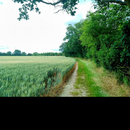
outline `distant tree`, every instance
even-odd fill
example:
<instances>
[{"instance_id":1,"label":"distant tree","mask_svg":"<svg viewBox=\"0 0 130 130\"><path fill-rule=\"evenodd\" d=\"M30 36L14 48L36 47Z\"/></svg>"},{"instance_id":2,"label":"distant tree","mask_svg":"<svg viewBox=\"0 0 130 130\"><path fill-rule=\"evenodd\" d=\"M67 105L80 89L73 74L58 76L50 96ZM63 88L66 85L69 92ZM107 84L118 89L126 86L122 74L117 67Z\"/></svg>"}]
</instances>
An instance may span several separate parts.
<instances>
[{"instance_id":1,"label":"distant tree","mask_svg":"<svg viewBox=\"0 0 130 130\"><path fill-rule=\"evenodd\" d=\"M23 56L26 56L26 53L24 52L23 51L21 55Z\"/></svg>"},{"instance_id":2,"label":"distant tree","mask_svg":"<svg viewBox=\"0 0 130 130\"><path fill-rule=\"evenodd\" d=\"M54 56L54 53L52 51L51 56Z\"/></svg>"},{"instance_id":3,"label":"distant tree","mask_svg":"<svg viewBox=\"0 0 130 130\"><path fill-rule=\"evenodd\" d=\"M7 56L7 55L4 51L3 56Z\"/></svg>"},{"instance_id":4,"label":"distant tree","mask_svg":"<svg viewBox=\"0 0 130 130\"><path fill-rule=\"evenodd\" d=\"M31 55L36 56L40 55L36 52L35 52Z\"/></svg>"},{"instance_id":5,"label":"distant tree","mask_svg":"<svg viewBox=\"0 0 130 130\"><path fill-rule=\"evenodd\" d=\"M11 51L9 51L5 54L8 56L11 56Z\"/></svg>"},{"instance_id":6,"label":"distant tree","mask_svg":"<svg viewBox=\"0 0 130 130\"><path fill-rule=\"evenodd\" d=\"M81 21L75 24L74 25L74 26L70 24L68 25L66 35L64 39L62 40L66 41L66 40L68 41L61 44L63 45L61 45L59 50L63 52L65 55L65 56L80 57L84 57L84 56L83 52L84 53L82 48L81 41L80 42L79 38L81 34L81 30L80 30L83 25L83 21L81 19Z\"/></svg>"},{"instance_id":7,"label":"distant tree","mask_svg":"<svg viewBox=\"0 0 130 130\"><path fill-rule=\"evenodd\" d=\"M39 53L36 54L43 56L60 56L58 55L62 56L64 54L62 53L52 52L48 52L44 53L45 52L39 54Z\"/></svg>"},{"instance_id":8,"label":"distant tree","mask_svg":"<svg viewBox=\"0 0 130 130\"><path fill-rule=\"evenodd\" d=\"M0 52L0 56L6 56L6 53L4 53Z\"/></svg>"},{"instance_id":9,"label":"distant tree","mask_svg":"<svg viewBox=\"0 0 130 130\"><path fill-rule=\"evenodd\" d=\"M63 52L62 54L60 51L59 56L63 56Z\"/></svg>"},{"instance_id":10,"label":"distant tree","mask_svg":"<svg viewBox=\"0 0 130 130\"><path fill-rule=\"evenodd\" d=\"M57 52L56 53L55 51L54 56L57 56Z\"/></svg>"},{"instance_id":11,"label":"distant tree","mask_svg":"<svg viewBox=\"0 0 130 130\"><path fill-rule=\"evenodd\" d=\"M0 52L0 56L3 56L3 54L4 53Z\"/></svg>"},{"instance_id":12,"label":"distant tree","mask_svg":"<svg viewBox=\"0 0 130 130\"><path fill-rule=\"evenodd\" d=\"M40 54L42 55L43 56L44 56L44 52Z\"/></svg>"},{"instance_id":13,"label":"distant tree","mask_svg":"<svg viewBox=\"0 0 130 130\"><path fill-rule=\"evenodd\" d=\"M14 56L21 56L21 51L19 50L15 50L13 53Z\"/></svg>"},{"instance_id":14,"label":"distant tree","mask_svg":"<svg viewBox=\"0 0 130 130\"><path fill-rule=\"evenodd\" d=\"M27 56L32 56L32 54L30 53L28 53Z\"/></svg>"}]
</instances>

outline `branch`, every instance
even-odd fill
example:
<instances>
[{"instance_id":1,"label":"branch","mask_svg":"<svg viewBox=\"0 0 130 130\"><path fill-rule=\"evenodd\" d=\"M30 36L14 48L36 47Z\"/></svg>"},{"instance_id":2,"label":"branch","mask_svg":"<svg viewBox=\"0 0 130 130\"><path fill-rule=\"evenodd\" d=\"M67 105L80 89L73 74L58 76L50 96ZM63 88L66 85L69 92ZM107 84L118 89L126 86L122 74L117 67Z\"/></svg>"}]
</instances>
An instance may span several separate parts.
<instances>
[{"instance_id":1,"label":"branch","mask_svg":"<svg viewBox=\"0 0 130 130\"><path fill-rule=\"evenodd\" d=\"M64 11L64 9L61 9L56 12L54 13L58 13L60 11Z\"/></svg>"},{"instance_id":2,"label":"branch","mask_svg":"<svg viewBox=\"0 0 130 130\"><path fill-rule=\"evenodd\" d=\"M54 6L62 2L62 0L60 0L54 3L49 3L42 0L40 2L44 3L45 4L53 5Z\"/></svg>"}]
</instances>

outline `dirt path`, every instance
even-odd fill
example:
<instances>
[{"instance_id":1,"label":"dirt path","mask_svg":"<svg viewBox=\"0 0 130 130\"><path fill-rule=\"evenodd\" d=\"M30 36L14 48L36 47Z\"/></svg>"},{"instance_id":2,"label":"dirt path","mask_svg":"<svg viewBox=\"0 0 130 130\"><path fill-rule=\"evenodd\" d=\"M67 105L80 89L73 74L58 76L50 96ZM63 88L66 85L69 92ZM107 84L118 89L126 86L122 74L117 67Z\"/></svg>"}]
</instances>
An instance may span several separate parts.
<instances>
[{"instance_id":1,"label":"dirt path","mask_svg":"<svg viewBox=\"0 0 130 130\"><path fill-rule=\"evenodd\" d=\"M76 83L77 74L78 66L78 62L76 62L76 67L70 78L64 88L63 91L59 97L72 97L77 96L78 97L82 97L86 96L86 91L83 86L79 89L75 89L74 86L75 81ZM80 84L79 86L81 86Z\"/></svg>"}]
</instances>

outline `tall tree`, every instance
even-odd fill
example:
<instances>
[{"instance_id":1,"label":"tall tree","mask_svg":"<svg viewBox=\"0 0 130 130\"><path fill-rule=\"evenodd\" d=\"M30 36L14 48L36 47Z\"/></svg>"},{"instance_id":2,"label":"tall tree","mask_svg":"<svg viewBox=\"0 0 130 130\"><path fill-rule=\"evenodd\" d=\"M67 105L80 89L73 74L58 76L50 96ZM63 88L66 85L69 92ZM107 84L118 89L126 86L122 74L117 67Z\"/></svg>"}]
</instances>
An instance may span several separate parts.
<instances>
[{"instance_id":1,"label":"tall tree","mask_svg":"<svg viewBox=\"0 0 130 130\"><path fill-rule=\"evenodd\" d=\"M68 42L61 43L63 44L60 46L60 51L62 51L65 55L66 56L82 57L83 57L82 47L81 42L79 39L79 38L81 34L80 28L83 26L82 19L81 21L77 23L73 26L70 24L69 25L67 28L66 36L63 40Z\"/></svg>"},{"instance_id":2,"label":"tall tree","mask_svg":"<svg viewBox=\"0 0 130 130\"><path fill-rule=\"evenodd\" d=\"M21 51L16 49L13 53L13 55L17 56L21 56Z\"/></svg>"},{"instance_id":3,"label":"tall tree","mask_svg":"<svg viewBox=\"0 0 130 130\"><path fill-rule=\"evenodd\" d=\"M35 52L31 55L36 56L40 55L36 52Z\"/></svg>"},{"instance_id":4,"label":"tall tree","mask_svg":"<svg viewBox=\"0 0 130 130\"><path fill-rule=\"evenodd\" d=\"M93 13L89 12L85 21L84 19L84 25L81 29L82 33L79 39L83 42L81 44L86 47L87 51L87 55L86 53L87 58L90 58L94 60L97 64L102 66L107 69L115 72L118 73L118 78L119 76L120 81L123 81L124 76L126 76L130 79L130 30L130 21L127 21L126 18L129 14L130 10L127 6L123 6L116 4L110 4L109 9L107 5L105 6L101 9L97 10L97 12Z\"/></svg>"},{"instance_id":5,"label":"tall tree","mask_svg":"<svg viewBox=\"0 0 130 130\"><path fill-rule=\"evenodd\" d=\"M7 56L11 56L11 51L8 51L7 54Z\"/></svg>"},{"instance_id":6,"label":"tall tree","mask_svg":"<svg viewBox=\"0 0 130 130\"><path fill-rule=\"evenodd\" d=\"M32 56L32 54L30 53L28 53L27 56Z\"/></svg>"},{"instance_id":7,"label":"tall tree","mask_svg":"<svg viewBox=\"0 0 130 130\"><path fill-rule=\"evenodd\" d=\"M26 53L24 52L21 53L22 56L26 56Z\"/></svg>"}]
</instances>

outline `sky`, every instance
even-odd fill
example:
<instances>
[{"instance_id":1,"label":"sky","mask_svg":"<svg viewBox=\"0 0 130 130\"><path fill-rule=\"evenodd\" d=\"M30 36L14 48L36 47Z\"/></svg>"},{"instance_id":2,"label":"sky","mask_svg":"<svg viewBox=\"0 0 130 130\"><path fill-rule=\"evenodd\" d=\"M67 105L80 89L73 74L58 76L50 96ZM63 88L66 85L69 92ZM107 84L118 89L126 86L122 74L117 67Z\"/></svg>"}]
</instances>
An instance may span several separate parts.
<instances>
[{"instance_id":1,"label":"sky","mask_svg":"<svg viewBox=\"0 0 130 130\"><path fill-rule=\"evenodd\" d=\"M14 52L15 49L21 50L21 52L31 53L36 52L40 53L47 52L59 52L59 46L64 42L63 39L65 36L67 26L71 23L72 24L79 22L81 19L85 19L86 15L89 10L94 11L92 4L90 0L87 0L85 3L84 0L80 0L80 2L77 6L78 8L75 16L71 16L71 15L61 11L62 12L54 13L60 8L54 8L53 6L40 3L38 6L41 12L41 14L39 14L34 11L29 12L29 20L24 20L18 21L17 19L19 16L19 7L21 7L21 4L15 3L11 0L0 0L0 52L7 52L9 51ZM53 0L45 0L48 1L55 1Z\"/></svg>"}]
</instances>

